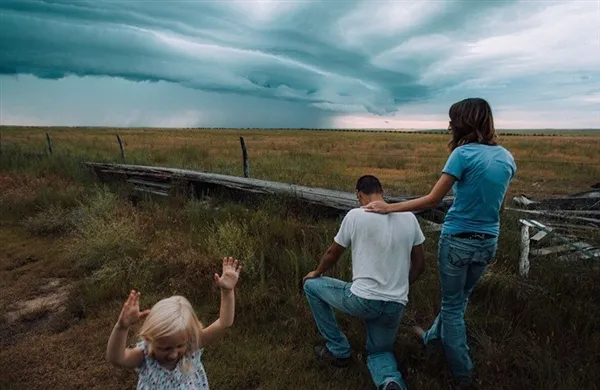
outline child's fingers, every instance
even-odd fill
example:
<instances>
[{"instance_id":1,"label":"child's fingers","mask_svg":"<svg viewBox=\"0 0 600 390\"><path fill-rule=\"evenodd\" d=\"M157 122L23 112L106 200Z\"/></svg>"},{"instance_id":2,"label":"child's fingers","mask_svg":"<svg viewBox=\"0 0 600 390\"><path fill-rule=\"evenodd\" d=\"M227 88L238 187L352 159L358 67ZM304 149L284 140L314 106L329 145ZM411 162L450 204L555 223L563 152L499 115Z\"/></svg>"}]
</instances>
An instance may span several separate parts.
<instances>
[{"instance_id":1,"label":"child's fingers","mask_svg":"<svg viewBox=\"0 0 600 390\"><path fill-rule=\"evenodd\" d=\"M130 306L133 303L135 295L135 290L131 290L129 295L125 303L126 306Z\"/></svg>"},{"instance_id":2,"label":"child's fingers","mask_svg":"<svg viewBox=\"0 0 600 390\"><path fill-rule=\"evenodd\" d=\"M146 310L140 313L139 318L142 319L146 317L150 314L151 310L149 309Z\"/></svg>"}]
</instances>

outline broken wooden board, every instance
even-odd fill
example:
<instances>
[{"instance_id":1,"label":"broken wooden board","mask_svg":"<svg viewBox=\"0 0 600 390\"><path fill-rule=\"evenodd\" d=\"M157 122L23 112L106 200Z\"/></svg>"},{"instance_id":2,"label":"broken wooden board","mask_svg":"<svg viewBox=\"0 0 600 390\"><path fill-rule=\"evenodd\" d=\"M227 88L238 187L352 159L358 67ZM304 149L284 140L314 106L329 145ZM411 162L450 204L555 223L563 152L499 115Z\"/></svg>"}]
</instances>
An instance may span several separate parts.
<instances>
[{"instance_id":1,"label":"broken wooden board","mask_svg":"<svg viewBox=\"0 0 600 390\"><path fill-rule=\"evenodd\" d=\"M111 180L119 178L133 185L137 190L150 192L165 196L169 194L172 188L176 186L199 187L222 187L239 191L269 195L281 195L296 198L306 202L336 209L342 211L346 211L359 206L355 193L319 188L265 180L183 169L121 164L86 162L87 166L93 169L101 180ZM432 209L415 212L415 214L420 214L430 210L445 213L452 203L453 197L445 197L442 202ZM405 201L415 197L398 197L384 196L385 200L392 203Z\"/></svg>"},{"instance_id":2,"label":"broken wooden board","mask_svg":"<svg viewBox=\"0 0 600 390\"><path fill-rule=\"evenodd\" d=\"M529 272L530 262L530 256L547 256L551 254L556 254L567 253L558 257L557 260L564 261L564 260L587 259L593 260L600 259L600 250L598 247L588 243L580 241L573 242L563 235L557 233L556 230L538 221L530 219L519 219L522 225L521 232L521 247L519 265L519 273L523 276L527 276ZM540 241L549 236L558 240L562 245L553 246L538 248L530 248L531 241ZM530 229L534 229L538 231L536 235L530 238Z\"/></svg>"},{"instance_id":3,"label":"broken wooden board","mask_svg":"<svg viewBox=\"0 0 600 390\"><path fill-rule=\"evenodd\" d=\"M589 191L581 192L564 197L547 199L534 200L522 194L513 198L513 201L520 206L532 210L550 210L554 211L559 210L570 210L574 211L579 210L600 210L600 190L591 190Z\"/></svg>"},{"instance_id":4,"label":"broken wooden board","mask_svg":"<svg viewBox=\"0 0 600 390\"><path fill-rule=\"evenodd\" d=\"M516 209L507 207L505 210L518 212L535 215L538 215L549 218L576 221L582 222L593 224L600 226L600 218L594 218L571 214L563 212L559 210L554 211L540 210ZM596 216L593 213L589 215Z\"/></svg>"}]
</instances>

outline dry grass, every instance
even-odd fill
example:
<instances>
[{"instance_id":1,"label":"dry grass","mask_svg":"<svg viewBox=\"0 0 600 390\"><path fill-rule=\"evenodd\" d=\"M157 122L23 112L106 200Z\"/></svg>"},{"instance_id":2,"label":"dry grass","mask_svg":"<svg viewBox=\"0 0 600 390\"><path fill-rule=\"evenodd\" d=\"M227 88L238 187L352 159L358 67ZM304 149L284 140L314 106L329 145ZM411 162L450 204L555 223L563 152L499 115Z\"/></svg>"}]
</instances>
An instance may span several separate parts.
<instances>
[{"instance_id":1,"label":"dry grass","mask_svg":"<svg viewBox=\"0 0 600 390\"><path fill-rule=\"evenodd\" d=\"M56 154L74 156L95 161L119 161L119 150L114 133L118 132L125 144L127 162L182 167L229 174L241 175L242 169L239 136L244 136L249 152L251 177L346 190L351 190L357 175L372 172L380 173L386 187L392 194L417 195L428 191L435 182L448 155L446 147L447 136L435 134L344 132L277 130L162 130L120 129L111 131L106 129L20 128L3 127L3 141L5 149L18 146L23 152L44 152L46 147L45 132L51 133ZM518 135L501 137L501 143L511 151L517 160L519 171L510 191L514 194L525 193L534 196L550 196L585 190L600 178L600 136L569 136L566 132L559 136L536 136Z\"/></svg>"},{"instance_id":2,"label":"dry grass","mask_svg":"<svg viewBox=\"0 0 600 390\"><path fill-rule=\"evenodd\" d=\"M51 301L23 314L17 321L0 319L0 389L94 388L134 389L135 374L111 367L104 359L105 344L128 289L137 288L143 292L142 306L148 307L161 298L175 293L189 296L204 323L218 316L218 295L210 283L222 255L237 255L246 265L238 291L236 324L220 344L206 353L205 363L212 388L217 389L370 389L371 383L364 357L364 328L360 322L342 315L337 318L358 355L350 368L338 370L318 365L310 348L320 340L300 286L301 277L312 269L336 232L340 220L320 218L302 207L275 199L241 204L222 199L146 199L133 206L118 188L99 186L77 163L84 160L118 160L118 147L111 135L99 130L52 130L56 155L33 158L30 153L44 149L44 131L8 129L3 135L5 154L0 157L0 308L5 314L39 297L61 297L62 287L69 286L71 293L65 302ZM505 215L498 258L474 292L467 315L470 343L482 389L592 389L600 380L599 281L600 269L588 264L559 264L550 259L533 262L528 281L517 276L518 221ZM277 131L127 131L119 131L126 142L128 161L203 169L240 175L241 166L238 135L243 134L250 149L251 175L257 177L350 190L359 174L375 172L396 193L423 193L433 184L446 157L444 136L420 134L380 134ZM520 169L513 191L541 195L583 190L598 179L600 164L594 150L600 138L514 136L502 140L516 156ZM443 389L449 386L447 368L441 354L427 358L406 328L414 324L429 325L439 307L439 286L435 261L437 236L427 233L427 271L410 292L410 301L396 344L396 352L410 388ZM347 254L331 274L347 280L351 272ZM560 164L537 162L548 156L577 156Z\"/></svg>"}]
</instances>

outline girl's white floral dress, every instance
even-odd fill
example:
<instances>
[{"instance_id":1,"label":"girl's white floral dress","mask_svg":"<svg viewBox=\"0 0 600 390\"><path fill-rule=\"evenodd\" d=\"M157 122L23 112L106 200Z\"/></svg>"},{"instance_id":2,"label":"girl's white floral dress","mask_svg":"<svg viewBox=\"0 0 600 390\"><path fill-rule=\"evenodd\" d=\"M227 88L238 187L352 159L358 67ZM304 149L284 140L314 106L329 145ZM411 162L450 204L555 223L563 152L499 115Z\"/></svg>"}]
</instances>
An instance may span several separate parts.
<instances>
[{"instance_id":1,"label":"girl's white floral dress","mask_svg":"<svg viewBox=\"0 0 600 390\"><path fill-rule=\"evenodd\" d=\"M203 349L197 350L191 355L192 363L192 369L186 373L181 372L181 359L173 370L169 370L163 367L154 359L148 355L148 349L147 344L143 341L136 343L136 347L142 349L144 353L144 359L142 363L136 370L138 373L138 379L137 390L209 390L208 382L205 370L201 360Z\"/></svg>"}]
</instances>

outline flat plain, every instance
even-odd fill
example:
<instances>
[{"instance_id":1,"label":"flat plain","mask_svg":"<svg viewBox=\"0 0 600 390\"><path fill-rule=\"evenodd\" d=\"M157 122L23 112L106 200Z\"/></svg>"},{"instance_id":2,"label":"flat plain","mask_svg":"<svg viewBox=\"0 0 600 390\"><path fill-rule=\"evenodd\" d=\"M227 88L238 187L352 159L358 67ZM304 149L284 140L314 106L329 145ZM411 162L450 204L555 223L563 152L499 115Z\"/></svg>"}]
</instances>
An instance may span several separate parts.
<instances>
[{"instance_id":1,"label":"flat plain","mask_svg":"<svg viewBox=\"0 0 600 390\"><path fill-rule=\"evenodd\" d=\"M132 203L123 188L99 183L81 166L82 161L122 162L116 135L123 139L126 163L184 168L242 176L242 156L239 136L243 136L249 152L250 177L350 191L361 174L378 175L388 193L396 195L423 195L434 185L448 155L448 135L431 133L314 131L306 130L25 128L1 127L0 186L0 309L5 314L0 320L0 388L5 389L62 388L135 389L136 374L111 367L104 359L106 342L129 288L142 290L142 306L149 307L159 299L176 293L189 297L205 324L218 317L218 293L210 282L222 256L237 256L245 266L237 292L236 324L220 343L206 352L205 365L213 389L373 389L366 366L364 328L361 322L340 314L337 319L357 352L350 367L339 370L316 363L311 346L321 342L300 286L302 275L313 269L336 233L340 218L324 218L292 202L268 198L246 202L216 197L193 200L185 198L148 198ZM473 294L466 319L479 385L481 389L594 389L600 381L599 273L597 265L586 263L560 263L551 257L533 263L528 279L518 275L519 231L518 215L504 213L498 256ZM562 196L581 191L600 181L600 138L597 132L574 132L502 133L499 142L514 154L519 170L510 188L510 195L524 194L537 198ZM436 259L437 233L426 232L427 270L411 290L409 304L397 338L396 353L409 388L438 389L449 388L449 374L441 352L428 357L407 329L414 324L429 326L440 306ZM350 280L350 258L346 254L330 275ZM46 133L50 136L53 152L49 154Z\"/></svg>"}]
</instances>

